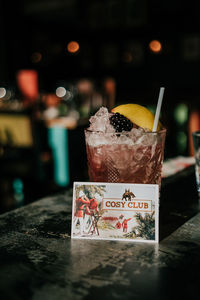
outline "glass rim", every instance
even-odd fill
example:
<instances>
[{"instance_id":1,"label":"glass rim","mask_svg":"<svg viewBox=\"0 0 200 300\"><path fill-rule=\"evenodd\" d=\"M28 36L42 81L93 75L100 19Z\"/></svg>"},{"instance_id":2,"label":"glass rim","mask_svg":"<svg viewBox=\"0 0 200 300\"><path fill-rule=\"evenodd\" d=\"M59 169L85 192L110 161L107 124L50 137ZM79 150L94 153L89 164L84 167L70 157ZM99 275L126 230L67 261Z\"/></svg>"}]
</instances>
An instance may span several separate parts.
<instances>
[{"instance_id":1,"label":"glass rim","mask_svg":"<svg viewBox=\"0 0 200 300\"><path fill-rule=\"evenodd\" d=\"M192 135L195 136L200 136L200 130L199 130L192 132Z\"/></svg>"},{"instance_id":2,"label":"glass rim","mask_svg":"<svg viewBox=\"0 0 200 300\"><path fill-rule=\"evenodd\" d=\"M131 133L131 131L114 132L105 132L97 130L92 130L88 128L85 128L84 131L90 133L108 134L113 135L126 135ZM156 131L145 131L141 134L159 134L166 133L167 129L165 128L160 129L162 130ZM199 132L200 134L200 131Z\"/></svg>"}]
</instances>

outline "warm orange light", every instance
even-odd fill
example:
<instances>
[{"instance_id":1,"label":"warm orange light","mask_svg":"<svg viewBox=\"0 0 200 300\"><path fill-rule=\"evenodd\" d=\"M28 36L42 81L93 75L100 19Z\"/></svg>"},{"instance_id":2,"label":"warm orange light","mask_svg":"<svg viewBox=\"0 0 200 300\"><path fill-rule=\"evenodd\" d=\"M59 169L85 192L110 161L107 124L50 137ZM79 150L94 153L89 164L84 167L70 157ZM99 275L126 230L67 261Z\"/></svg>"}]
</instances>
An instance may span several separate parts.
<instances>
[{"instance_id":1,"label":"warm orange light","mask_svg":"<svg viewBox=\"0 0 200 300\"><path fill-rule=\"evenodd\" d=\"M42 59L42 54L39 52L35 52L33 53L32 53L31 57L31 61L34 63L39 63Z\"/></svg>"},{"instance_id":2,"label":"warm orange light","mask_svg":"<svg viewBox=\"0 0 200 300\"><path fill-rule=\"evenodd\" d=\"M73 53L74 53L78 52L79 48L80 48L79 43L75 41L72 41L68 43L67 48L68 52Z\"/></svg>"},{"instance_id":3,"label":"warm orange light","mask_svg":"<svg viewBox=\"0 0 200 300\"><path fill-rule=\"evenodd\" d=\"M19 90L20 90L25 101L32 102L36 100L38 96L38 75L37 71L33 70L19 70L17 74L17 82Z\"/></svg>"},{"instance_id":4,"label":"warm orange light","mask_svg":"<svg viewBox=\"0 0 200 300\"><path fill-rule=\"evenodd\" d=\"M87 79L80 79L82 80L78 81L76 86L78 90L79 93L82 94L91 94L93 90L93 85L91 81Z\"/></svg>"},{"instance_id":5,"label":"warm orange light","mask_svg":"<svg viewBox=\"0 0 200 300\"><path fill-rule=\"evenodd\" d=\"M195 111L192 111L189 117L188 128L189 126L188 130L189 142L189 152L190 156L194 156L194 150L193 145L192 132L199 131L200 129L200 112L197 110L193 110Z\"/></svg>"},{"instance_id":6,"label":"warm orange light","mask_svg":"<svg viewBox=\"0 0 200 300\"><path fill-rule=\"evenodd\" d=\"M156 40L152 40L149 44L149 47L152 52L157 53L161 52L162 48L162 43L161 45L160 41Z\"/></svg>"},{"instance_id":7,"label":"warm orange light","mask_svg":"<svg viewBox=\"0 0 200 300\"><path fill-rule=\"evenodd\" d=\"M133 58L132 53L127 51L125 53L124 51L123 57L123 61L127 63L128 63L132 62Z\"/></svg>"}]
</instances>

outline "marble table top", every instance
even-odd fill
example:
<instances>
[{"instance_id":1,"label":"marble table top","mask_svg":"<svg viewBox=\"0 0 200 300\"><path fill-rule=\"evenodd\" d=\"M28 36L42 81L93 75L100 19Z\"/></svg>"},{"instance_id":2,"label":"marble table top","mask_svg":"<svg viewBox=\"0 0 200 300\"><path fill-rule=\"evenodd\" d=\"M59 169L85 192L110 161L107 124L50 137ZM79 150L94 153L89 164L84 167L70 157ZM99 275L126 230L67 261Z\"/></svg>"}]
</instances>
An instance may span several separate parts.
<instances>
[{"instance_id":1,"label":"marble table top","mask_svg":"<svg viewBox=\"0 0 200 300\"><path fill-rule=\"evenodd\" d=\"M199 293L200 271L200 213L196 213L168 236L162 239L159 244L152 244L95 240L72 240L70 236L71 224L71 209L72 197L71 193L67 192L54 196L45 198L23 207L4 214L0 216L0 291L1 299L32 299L36 300L93 299L154 299L169 299L187 297L192 300Z\"/></svg>"}]
</instances>

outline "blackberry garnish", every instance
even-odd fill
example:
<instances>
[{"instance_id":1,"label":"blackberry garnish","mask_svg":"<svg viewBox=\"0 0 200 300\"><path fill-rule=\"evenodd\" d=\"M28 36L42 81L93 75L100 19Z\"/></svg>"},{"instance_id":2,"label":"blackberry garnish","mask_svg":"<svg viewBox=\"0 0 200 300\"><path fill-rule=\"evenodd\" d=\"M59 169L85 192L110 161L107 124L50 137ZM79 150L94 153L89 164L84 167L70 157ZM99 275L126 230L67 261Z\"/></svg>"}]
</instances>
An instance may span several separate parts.
<instances>
[{"instance_id":1,"label":"blackberry garnish","mask_svg":"<svg viewBox=\"0 0 200 300\"><path fill-rule=\"evenodd\" d=\"M128 119L124 116L119 113L117 113L113 114L110 118L110 124L114 127L116 132L129 131L133 128L133 123Z\"/></svg>"}]
</instances>

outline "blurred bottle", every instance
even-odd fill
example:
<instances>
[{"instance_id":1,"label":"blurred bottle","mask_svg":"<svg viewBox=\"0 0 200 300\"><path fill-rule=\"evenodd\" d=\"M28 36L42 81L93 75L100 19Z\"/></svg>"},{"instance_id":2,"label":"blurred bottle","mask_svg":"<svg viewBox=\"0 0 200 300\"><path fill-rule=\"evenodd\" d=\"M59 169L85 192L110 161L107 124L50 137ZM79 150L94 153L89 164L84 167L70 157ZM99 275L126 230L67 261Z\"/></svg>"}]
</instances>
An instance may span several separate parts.
<instances>
[{"instance_id":1,"label":"blurred bottle","mask_svg":"<svg viewBox=\"0 0 200 300\"><path fill-rule=\"evenodd\" d=\"M38 76L38 75L37 71L33 70L21 70L17 73L16 77L18 88L21 94L22 99L25 106L30 106L34 104L37 100L39 96Z\"/></svg>"},{"instance_id":2,"label":"blurred bottle","mask_svg":"<svg viewBox=\"0 0 200 300\"><path fill-rule=\"evenodd\" d=\"M191 111L189 117L188 125L188 129L189 147L189 154L190 156L194 156L193 142L192 137L192 132L199 131L200 129L200 109L198 109L198 107L191 109Z\"/></svg>"}]
</instances>

